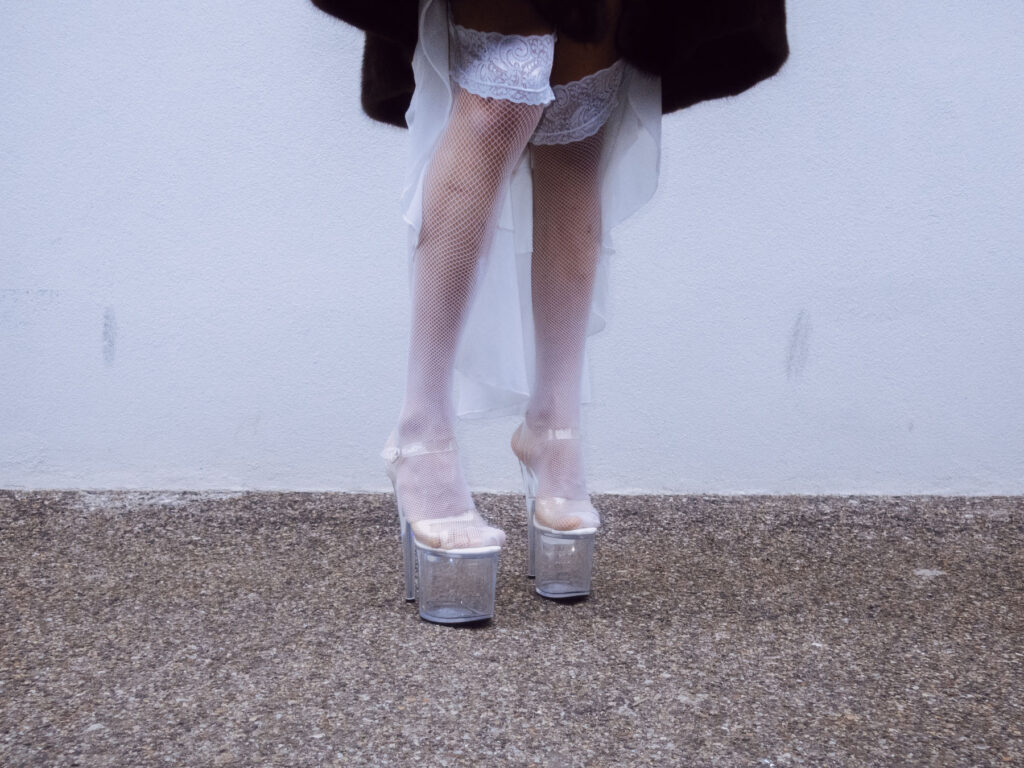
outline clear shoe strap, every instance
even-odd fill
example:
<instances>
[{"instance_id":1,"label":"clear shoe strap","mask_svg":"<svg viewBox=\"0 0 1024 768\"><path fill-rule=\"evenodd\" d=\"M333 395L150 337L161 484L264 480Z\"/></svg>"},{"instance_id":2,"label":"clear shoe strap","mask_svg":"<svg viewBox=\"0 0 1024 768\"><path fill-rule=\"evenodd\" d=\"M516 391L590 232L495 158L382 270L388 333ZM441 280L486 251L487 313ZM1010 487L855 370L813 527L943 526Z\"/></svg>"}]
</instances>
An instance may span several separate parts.
<instances>
[{"instance_id":1,"label":"clear shoe strap","mask_svg":"<svg viewBox=\"0 0 1024 768\"><path fill-rule=\"evenodd\" d=\"M413 442L401 446L393 445L386 446L380 453L381 457L392 463L398 460L398 458L419 455L439 453L444 453L456 450L456 442L454 438L450 438L444 442L443 447L428 447L427 443L421 442Z\"/></svg>"},{"instance_id":2,"label":"clear shoe strap","mask_svg":"<svg viewBox=\"0 0 1024 768\"><path fill-rule=\"evenodd\" d=\"M533 428L524 423L525 428L533 437L548 440L581 439L581 429L574 427L569 427L538 429Z\"/></svg>"}]
</instances>

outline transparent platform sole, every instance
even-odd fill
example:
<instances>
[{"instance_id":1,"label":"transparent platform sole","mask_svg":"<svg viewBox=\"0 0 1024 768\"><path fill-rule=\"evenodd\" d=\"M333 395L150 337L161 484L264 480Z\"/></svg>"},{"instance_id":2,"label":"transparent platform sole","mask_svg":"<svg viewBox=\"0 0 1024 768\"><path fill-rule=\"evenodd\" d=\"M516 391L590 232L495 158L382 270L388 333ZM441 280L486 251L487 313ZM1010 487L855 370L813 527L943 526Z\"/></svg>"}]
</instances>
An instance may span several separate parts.
<instances>
[{"instance_id":1,"label":"transparent platform sole","mask_svg":"<svg viewBox=\"0 0 1024 768\"><path fill-rule=\"evenodd\" d=\"M571 531L559 531L537 523L534 515L536 479L528 467L519 461L524 480L528 520L528 577L535 579L535 591L542 596L555 599L583 596L590 593L597 528L576 529Z\"/></svg>"},{"instance_id":2,"label":"transparent platform sole","mask_svg":"<svg viewBox=\"0 0 1024 768\"><path fill-rule=\"evenodd\" d=\"M535 580L535 591L540 595L551 598L565 598L590 594L595 538L595 533L576 533L572 535L540 526L532 520L533 536L533 569L531 574Z\"/></svg>"},{"instance_id":3,"label":"transparent platform sole","mask_svg":"<svg viewBox=\"0 0 1024 768\"><path fill-rule=\"evenodd\" d=\"M400 511L400 537L402 546L405 595L407 601L417 601L420 617L431 622L449 624L478 621L492 618L494 614L496 581L500 547L492 546L447 550L426 547L415 540L411 527Z\"/></svg>"},{"instance_id":4,"label":"transparent platform sole","mask_svg":"<svg viewBox=\"0 0 1024 768\"><path fill-rule=\"evenodd\" d=\"M452 550L441 550L425 547L414 540L411 529L407 526L405 536L406 542L412 542L415 549L418 574L418 593L412 581L411 552L405 552L406 570L406 600L418 600L419 616L431 622L451 624L490 619L494 616L496 580L500 547L494 546Z\"/></svg>"}]
</instances>

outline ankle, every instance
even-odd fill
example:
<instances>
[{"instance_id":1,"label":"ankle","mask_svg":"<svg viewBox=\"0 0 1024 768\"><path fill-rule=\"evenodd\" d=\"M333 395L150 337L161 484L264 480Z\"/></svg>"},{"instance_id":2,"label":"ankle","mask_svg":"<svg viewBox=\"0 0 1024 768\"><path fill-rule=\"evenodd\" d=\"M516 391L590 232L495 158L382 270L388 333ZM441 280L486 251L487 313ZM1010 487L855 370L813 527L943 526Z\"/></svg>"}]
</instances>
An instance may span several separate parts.
<instances>
[{"instance_id":1,"label":"ankle","mask_svg":"<svg viewBox=\"0 0 1024 768\"><path fill-rule=\"evenodd\" d=\"M399 419L395 432L399 445L415 442L432 442L450 439L455 437L452 421L436 413L412 412L403 412Z\"/></svg>"},{"instance_id":2,"label":"ankle","mask_svg":"<svg viewBox=\"0 0 1024 768\"><path fill-rule=\"evenodd\" d=\"M524 420L528 428L534 431L541 431L554 428L579 428L580 424L579 408L571 408L548 405L548 406L529 406L524 414Z\"/></svg>"}]
</instances>

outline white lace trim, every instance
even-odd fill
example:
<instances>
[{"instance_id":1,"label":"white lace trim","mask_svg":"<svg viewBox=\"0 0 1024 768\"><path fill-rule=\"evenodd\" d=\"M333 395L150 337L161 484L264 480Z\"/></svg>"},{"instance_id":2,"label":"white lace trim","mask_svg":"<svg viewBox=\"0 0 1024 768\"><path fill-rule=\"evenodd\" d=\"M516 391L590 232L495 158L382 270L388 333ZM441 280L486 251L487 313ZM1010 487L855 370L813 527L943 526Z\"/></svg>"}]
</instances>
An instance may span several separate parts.
<instances>
[{"instance_id":1,"label":"white lace trim","mask_svg":"<svg viewBox=\"0 0 1024 768\"><path fill-rule=\"evenodd\" d=\"M553 89L555 96L554 102L545 108L539 123L530 141L534 144L564 144L582 140L596 133L607 120L618 103L618 95L623 76L623 60L619 59L610 66L568 83L555 85Z\"/></svg>"},{"instance_id":2,"label":"white lace trim","mask_svg":"<svg viewBox=\"0 0 1024 768\"><path fill-rule=\"evenodd\" d=\"M450 77L464 89L482 97L495 98L534 105L549 104L556 98L549 82L554 53L555 34L525 35L511 35L497 32L472 29L450 22L452 33L450 49Z\"/></svg>"}]
</instances>

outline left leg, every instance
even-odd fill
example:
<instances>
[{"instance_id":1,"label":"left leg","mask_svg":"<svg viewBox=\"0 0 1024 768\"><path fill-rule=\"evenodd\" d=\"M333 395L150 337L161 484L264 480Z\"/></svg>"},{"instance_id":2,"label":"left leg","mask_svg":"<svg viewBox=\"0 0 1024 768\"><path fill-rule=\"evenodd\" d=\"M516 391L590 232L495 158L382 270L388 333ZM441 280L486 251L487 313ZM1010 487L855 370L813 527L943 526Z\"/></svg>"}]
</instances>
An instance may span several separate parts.
<instances>
[{"instance_id":1,"label":"left leg","mask_svg":"<svg viewBox=\"0 0 1024 768\"><path fill-rule=\"evenodd\" d=\"M525 414L526 425L538 435L548 429L579 428L584 354L595 273L602 246L600 175L605 133L604 122L612 108L621 76L621 65L614 47L614 24L610 24L607 38L592 44L580 44L564 37L557 41L551 79L557 100L548 107L531 141L534 203L534 223L531 283L536 349L535 383ZM587 499L580 441L575 439L538 442L518 432L512 447L530 455L538 478L537 496L554 496L575 499ZM610 2L609 17L613 22L617 17L617 2ZM567 519L566 528L575 527Z\"/></svg>"}]
</instances>

